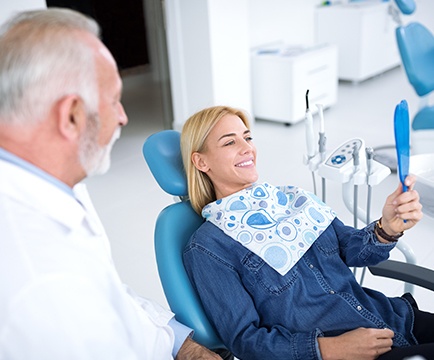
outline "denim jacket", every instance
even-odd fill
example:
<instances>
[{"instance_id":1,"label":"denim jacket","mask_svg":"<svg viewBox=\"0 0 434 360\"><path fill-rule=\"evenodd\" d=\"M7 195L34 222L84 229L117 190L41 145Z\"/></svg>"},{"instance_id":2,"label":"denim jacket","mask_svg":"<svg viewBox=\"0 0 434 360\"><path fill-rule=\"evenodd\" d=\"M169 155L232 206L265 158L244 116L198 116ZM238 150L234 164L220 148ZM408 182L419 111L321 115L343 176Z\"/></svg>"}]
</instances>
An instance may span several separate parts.
<instances>
[{"instance_id":1,"label":"denim jacket","mask_svg":"<svg viewBox=\"0 0 434 360\"><path fill-rule=\"evenodd\" d=\"M371 328L390 328L395 332L394 345L399 347L417 344L412 332L414 316L410 303L402 298L389 298L379 292L359 286L349 267L361 267L376 264L387 259L395 244L380 243L373 232L374 223L360 230L345 226L337 217L293 268L284 277L270 267L259 257L225 234L213 224L206 222L194 233L184 252L184 263L190 278L197 291L208 316L222 340L237 358L245 360L300 359L321 359L317 340L318 336L335 336L360 327Z\"/></svg>"}]
</instances>

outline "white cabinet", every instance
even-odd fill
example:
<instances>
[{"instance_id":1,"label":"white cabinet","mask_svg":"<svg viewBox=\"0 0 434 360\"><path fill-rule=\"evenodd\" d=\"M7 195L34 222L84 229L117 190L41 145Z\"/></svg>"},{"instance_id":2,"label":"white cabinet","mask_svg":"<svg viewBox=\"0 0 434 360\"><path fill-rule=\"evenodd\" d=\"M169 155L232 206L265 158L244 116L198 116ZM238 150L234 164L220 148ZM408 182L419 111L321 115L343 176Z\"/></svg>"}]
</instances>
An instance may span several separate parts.
<instances>
[{"instance_id":1,"label":"white cabinet","mask_svg":"<svg viewBox=\"0 0 434 360\"><path fill-rule=\"evenodd\" d=\"M395 31L396 25L388 13L390 2L369 1L318 7L316 11L316 41L336 44L338 48L338 79L358 82L379 74L400 64L400 59L395 37Z\"/></svg>"},{"instance_id":2,"label":"white cabinet","mask_svg":"<svg viewBox=\"0 0 434 360\"><path fill-rule=\"evenodd\" d=\"M336 103L337 99L337 48L333 45L319 45L311 48L299 49L283 48L276 50L260 50L253 53L251 65L252 77L252 101L253 115L258 119L271 120L291 124L304 119L306 109L305 94L309 88L309 100L311 112L316 112L316 104L321 104L326 108Z\"/></svg>"}]
</instances>

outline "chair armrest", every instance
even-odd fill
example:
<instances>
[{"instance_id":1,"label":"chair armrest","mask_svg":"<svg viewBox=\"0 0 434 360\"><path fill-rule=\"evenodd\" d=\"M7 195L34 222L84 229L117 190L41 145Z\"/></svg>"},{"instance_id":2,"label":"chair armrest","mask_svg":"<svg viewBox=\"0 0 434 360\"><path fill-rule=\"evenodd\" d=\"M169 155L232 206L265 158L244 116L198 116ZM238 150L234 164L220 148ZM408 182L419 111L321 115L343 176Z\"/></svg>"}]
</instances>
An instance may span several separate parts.
<instances>
[{"instance_id":1,"label":"chair armrest","mask_svg":"<svg viewBox=\"0 0 434 360\"><path fill-rule=\"evenodd\" d=\"M387 260L377 265L369 267L370 272L374 275L399 280L419 286L434 291L434 271L430 269L424 268L417 265L391 260Z\"/></svg>"}]
</instances>

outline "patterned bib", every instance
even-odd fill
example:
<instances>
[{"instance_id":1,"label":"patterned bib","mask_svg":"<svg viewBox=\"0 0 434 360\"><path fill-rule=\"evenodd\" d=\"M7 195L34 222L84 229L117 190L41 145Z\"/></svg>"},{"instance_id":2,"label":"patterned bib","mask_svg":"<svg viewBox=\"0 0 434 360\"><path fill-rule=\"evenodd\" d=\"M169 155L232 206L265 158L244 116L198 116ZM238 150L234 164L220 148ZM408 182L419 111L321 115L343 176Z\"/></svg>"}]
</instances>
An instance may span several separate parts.
<instances>
[{"instance_id":1,"label":"patterned bib","mask_svg":"<svg viewBox=\"0 0 434 360\"><path fill-rule=\"evenodd\" d=\"M202 216L218 227L226 234L260 257L270 266L282 275L286 274L298 261L322 233L331 223L336 216L334 211L313 194L294 186L283 186L277 187L265 183L257 184L209 204L202 209Z\"/></svg>"}]
</instances>

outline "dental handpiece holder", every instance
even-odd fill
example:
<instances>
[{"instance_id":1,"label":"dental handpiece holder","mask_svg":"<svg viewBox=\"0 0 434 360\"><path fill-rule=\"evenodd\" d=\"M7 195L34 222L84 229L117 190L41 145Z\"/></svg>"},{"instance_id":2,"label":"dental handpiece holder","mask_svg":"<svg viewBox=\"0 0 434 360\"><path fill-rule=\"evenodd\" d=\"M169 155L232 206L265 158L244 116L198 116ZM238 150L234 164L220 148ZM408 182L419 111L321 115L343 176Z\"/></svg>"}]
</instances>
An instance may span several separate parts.
<instances>
[{"instance_id":1,"label":"dental handpiece holder","mask_svg":"<svg viewBox=\"0 0 434 360\"><path fill-rule=\"evenodd\" d=\"M374 160L371 160L370 174L368 171L364 141L358 137L347 141L334 150L325 161L319 164L318 169L318 175L324 178L344 184L355 185L366 185L375 186L382 182L391 172L388 167ZM357 165L354 164L354 153L356 150L358 154L359 160Z\"/></svg>"},{"instance_id":2,"label":"dental handpiece holder","mask_svg":"<svg viewBox=\"0 0 434 360\"><path fill-rule=\"evenodd\" d=\"M334 150L328 158L318 166L318 175L322 177L342 184L342 193L344 203L349 211L354 215L355 223L359 220L367 224L369 216L368 211L357 206L357 187L361 185L375 186L381 183L391 172L388 167L370 158L369 169L369 174L366 156L365 145L363 140L359 138L355 138L347 141Z\"/></svg>"}]
</instances>

